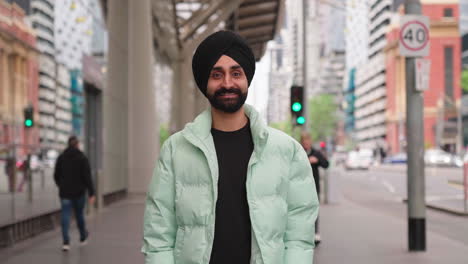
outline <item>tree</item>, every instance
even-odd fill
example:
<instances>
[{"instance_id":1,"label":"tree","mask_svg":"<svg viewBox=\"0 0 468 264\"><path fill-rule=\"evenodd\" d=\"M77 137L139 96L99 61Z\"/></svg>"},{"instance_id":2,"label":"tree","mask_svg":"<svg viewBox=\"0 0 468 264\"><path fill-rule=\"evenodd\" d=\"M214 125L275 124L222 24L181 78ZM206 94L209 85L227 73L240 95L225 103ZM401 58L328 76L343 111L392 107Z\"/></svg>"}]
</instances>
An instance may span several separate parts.
<instances>
[{"instance_id":1,"label":"tree","mask_svg":"<svg viewBox=\"0 0 468 264\"><path fill-rule=\"evenodd\" d=\"M326 94L322 94L313 98L309 102L309 116L308 125L310 129L311 136L314 141L326 140L328 137L333 136L337 124L338 118L337 114L338 106L335 102L334 96Z\"/></svg>"},{"instance_id":2,"label":"tree","mask_svg":"<svg viewBox=\"0 0 468 264\"><path fill-rule=\"evenodd\" d=\"M159 132L160 140L160 146L162 146L165 141L169 138L170 134L167 124L161 124L160 127L160 134Z\"/></svg>"},{"instance_id":3,"label":"tree","mask_svg":"<svg viewBox=\"0 0 468 264\"><path fill-rule=\"evenodd\" d=\"M299 127L295 127L292 123L291 117L289 120L281 122L274 123L270 123L269 126L270 126L277 129L282 131L292 137L299 141L300 137L300 132L301 128Z\"/></svg>"},{"instance_id":4,"label":"tree","mask_svg":"<svg viewBox=\"0 0 468 264\"><path fill-rule=\"evenodd\" d=\"M462 88L464 94L468 94L468 69L464 69L462 72L461 80L461 84Z\"/></svg>"}]
</instances>

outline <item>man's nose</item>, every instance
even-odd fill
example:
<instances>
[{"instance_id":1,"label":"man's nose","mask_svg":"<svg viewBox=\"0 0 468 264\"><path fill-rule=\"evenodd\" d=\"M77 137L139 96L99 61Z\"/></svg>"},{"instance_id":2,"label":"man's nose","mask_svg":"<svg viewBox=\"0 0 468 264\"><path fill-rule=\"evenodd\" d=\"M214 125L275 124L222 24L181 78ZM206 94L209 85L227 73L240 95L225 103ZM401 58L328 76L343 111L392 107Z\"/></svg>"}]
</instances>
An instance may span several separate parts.
<instances>
[{"instance_id":1,"label":"man's nose","mask_svg":"<svg viewBox=\"0 0 468 264\"><path fill-rule=\"evenodd\" d=\"M223 83L222 83L224 87L229 88L227 87L231 87L233 86L232 77L228 74L226 74L223 79Z\"/></svg>"}]
</instances>

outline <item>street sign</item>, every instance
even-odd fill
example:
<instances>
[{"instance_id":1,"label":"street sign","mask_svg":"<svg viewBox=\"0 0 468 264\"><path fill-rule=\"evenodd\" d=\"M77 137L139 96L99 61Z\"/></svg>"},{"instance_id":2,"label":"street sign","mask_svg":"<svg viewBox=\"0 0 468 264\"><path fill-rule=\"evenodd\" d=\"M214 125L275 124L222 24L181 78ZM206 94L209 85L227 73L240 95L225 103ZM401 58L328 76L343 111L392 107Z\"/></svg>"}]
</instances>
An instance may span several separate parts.
<instances>
[{"instance_id":1,"label":"street sign","mask_svg":"<svg viewBox=\"0 0 468 264\"><path fill-rule=\"evenodd\" d=\"M425 91L429 89L430 69L431 62L429 59L417 58L415 59L416 73L416 88L415 86L416 91L422 92Z\"/></svg>"},{"instance_id":2,"label":"street sign","mask_svg":"<svg viewBox=\"0 0 468 264\"><path fill-rule=\"evenodd\" d=\"M429 55L429 18L425 16L417 15L406 15L401 17L399 44L400 55L407 57L423 57Z\"/></svg>"}]
</instances>

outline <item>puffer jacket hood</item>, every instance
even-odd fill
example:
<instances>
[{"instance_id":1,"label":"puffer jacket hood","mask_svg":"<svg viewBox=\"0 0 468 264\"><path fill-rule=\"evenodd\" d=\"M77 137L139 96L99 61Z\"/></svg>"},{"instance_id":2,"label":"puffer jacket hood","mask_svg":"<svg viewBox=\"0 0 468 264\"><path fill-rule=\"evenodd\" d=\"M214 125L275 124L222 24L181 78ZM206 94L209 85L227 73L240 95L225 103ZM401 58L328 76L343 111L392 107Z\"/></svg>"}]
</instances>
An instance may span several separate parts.
<instances>
[{"instance_id":1,"label":"puffer jacket hood","mask_svg":"<svg viewBox=\"0 0 468 264\"><path fill-rule=\"evenodd\" d=\"M184 130L171 136L161 147L160 155L147 196L144 220L144 244L142 250L146 257L146 264L208 264L213 244L216 202L218 195L218 167L215 146L210 132L212 124L211 109L207 109L191 123L187 124ZM311 169L306 153L298 142L282 132L266 126L252 106L244 105L245 112L249 119L254 145L254 149L248 165L246 186L252 229L252 241L251 264L309 264L313 262L314 240L314 225L318 212L318 201Z\"/></svg>"}]
</instances>

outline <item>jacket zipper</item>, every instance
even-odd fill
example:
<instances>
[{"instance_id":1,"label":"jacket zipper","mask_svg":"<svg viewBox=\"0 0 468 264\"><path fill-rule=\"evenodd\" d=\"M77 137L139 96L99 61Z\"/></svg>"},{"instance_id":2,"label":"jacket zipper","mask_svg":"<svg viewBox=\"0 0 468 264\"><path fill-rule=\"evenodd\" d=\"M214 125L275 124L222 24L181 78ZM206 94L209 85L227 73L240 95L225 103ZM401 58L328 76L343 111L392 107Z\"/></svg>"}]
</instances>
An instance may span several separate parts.
<instances>
[{"instance_id":1,"label":"jacket zipper","mask_svg":"<svg viewBox=\"0 0 468 264\"><path fill-rule=\"evenodd\" d=\"M246 188L247 190L247 198L249 206L249 213L251 221L252 233L252 234L255 238L255 240L251 242L253 243L257 243L257 245L259 252L260 258L262 261L262 263L264 263L262 254L261 252L261 248L258 241L255 229L255 222L253 218L252 208L251 201L254 201L250 199L251 188L251 184L252 172L252 168L257 162L257 158L254 151L251 158L249 162L247 174ZM251 262L254 256L252 254L251 258Z\"/></svg>"}]
</instances>

